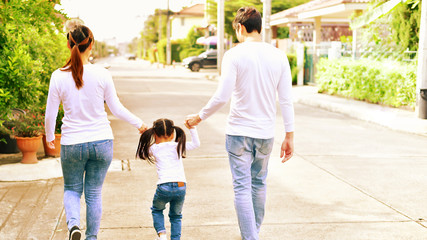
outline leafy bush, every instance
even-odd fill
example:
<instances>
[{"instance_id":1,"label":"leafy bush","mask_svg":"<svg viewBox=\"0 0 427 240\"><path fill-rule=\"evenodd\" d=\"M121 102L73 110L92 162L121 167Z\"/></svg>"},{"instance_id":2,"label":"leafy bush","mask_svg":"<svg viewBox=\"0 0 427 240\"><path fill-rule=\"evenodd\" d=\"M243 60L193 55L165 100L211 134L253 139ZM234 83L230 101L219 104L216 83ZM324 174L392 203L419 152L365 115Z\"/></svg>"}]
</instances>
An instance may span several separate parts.
<instances>
[{"instance_id":1,"label":"leafy bush","mask_svg":"<svg viewBox=\"0 0 427 240\"><path fill-rule=\"evenodd\" d=\"M181 60L179 54L179 52L183 49L181 45L182 45L182 40L172 40L171 43L171 61L180 62ZM166 47L167 41L166 39L162 39L157 43L158 57L159 62L162 63L166 64Z\"/></svg>"},{"instance_id":2,"label":"leafy bush","mask_svg":"<svg viewBox=\"0 0 427 240\"><path fill-rule=\"evenodd\" d=\"M295 54L287 54L288 59L290 66L292 77L292 84L297 84L298 69L297 66L297 58Z\"/></svg>"},{"instance_id":3,"label":"leafy bush","mask_svg":"<svg viewBox=\"0 0 427 240\"><path fill-rule=\"evenodd\" d=\"M35 102L39 102L39 97L42 93L40 76L39 72L42 71L42 66L40 61L34 61L28 51L28 46L24 44L22 39L18 35L15 41L16 45L12 48L4 48L0 53L0 79L0 89L10 97L8 99L4 99L9 108L4 113L9 112L11 108L25 108Z\"/></svg>"},{"instance_id":4,"label":"leafy bush","mask_svg":"<svg viewBox=\"0 0 427 240\"><path fill-rule=\"evenodd\" d=\"M361 60L341 59L333 60L321 59L317 65L317 71L316 80L319 92L325 92L329 94L334 94L366 101L373 103L383 104L395 107L406 106L414 108L416 100L416 65L399 62L385 61L377 61L365 59Z\"/></svg>"},{"instance_id":5,"label":"leafy bush","mask_svg":"<svg viewBox=\"0 0 427 240\"><path fill-rule=\"evenodd\" d=\"M62 104L61 104L59 108L56 120L55 130L55 134L61 134L61 128L63 123L62 120L64 116L65 113L64 112Z\"/></svg>"},{"instance_id":6,"label":"leafy bush","mask_svg":"<svg viewBox=\"0 0 427 240\"><path fill-rule=\"evenodd\" d=\"M24 0L16 0L12 1L0 1L0 115L0 129L2 128L1 122L5 120L13 108L28 109L31 107L39 107L45 105L48 90L48 86L51 73L57 68L62 66L69 55L65 42L65 37L62 31L62 24L65 19L60 12L54 9L54 4L60 1L58 0L49 1L41 0L26 1Z\"/></svg>"}]
</instances>

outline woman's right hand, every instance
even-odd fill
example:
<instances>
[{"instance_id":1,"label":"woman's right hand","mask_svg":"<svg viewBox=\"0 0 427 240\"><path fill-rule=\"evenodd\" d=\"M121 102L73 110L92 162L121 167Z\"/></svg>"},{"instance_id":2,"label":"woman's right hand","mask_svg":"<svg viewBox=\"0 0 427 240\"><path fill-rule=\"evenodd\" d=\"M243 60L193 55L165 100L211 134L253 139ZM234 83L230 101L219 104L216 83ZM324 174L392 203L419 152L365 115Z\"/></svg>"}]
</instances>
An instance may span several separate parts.
<instances>
[{"instance_id":1,"label":"woman's right hand","mask_svg":"<svg viewBox=\"0 0 427 240\"><path fill-rule=\"evenodd\" d=\"M50 149L55 149L55 146L54 141L56 140L54 140L50 142L45 142L47 143L47 147Z\"/></svg>"},{"instance_id":2,"label":"woman's right hand","mask_svg":"<svg viewBox=\"0 0 427 240\"><path fill-rule=\"evenodd\" d=\"M143 134L148 128L148 127L144 122L139 129L138 129L140 134Z\"/></svg>"}]
</instances>

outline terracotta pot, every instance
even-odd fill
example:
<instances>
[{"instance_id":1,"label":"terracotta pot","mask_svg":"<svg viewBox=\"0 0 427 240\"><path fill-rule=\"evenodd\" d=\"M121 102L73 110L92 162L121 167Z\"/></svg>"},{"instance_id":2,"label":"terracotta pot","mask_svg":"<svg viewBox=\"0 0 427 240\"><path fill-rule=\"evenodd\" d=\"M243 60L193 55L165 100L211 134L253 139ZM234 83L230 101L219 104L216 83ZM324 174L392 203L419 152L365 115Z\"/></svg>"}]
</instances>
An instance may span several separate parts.
<instances>
[{"instance_id":1,"label":"terracotta pot","mask_svg":"<svg viewBox=\"0 0 427 240\"><path fill-rule=\"evenodd\" d=\"M51 149L47 147L46 138L45 134L44 136L43 134L43 144L45 155L46 156L55 157L59 157L60 155L61 144L60 143L61 138L61 134L55 134L55 149Z\"/></svg>"},{"instance_id":2,"label":"terracotta pot","mask_svg":"<svg viewBox=\"0 0 427 240\"><path fill-rule=\"evenodd\" d=\"M17 141L17 145L21 152L22 152L23 156L21 163L28 164L34 163L38 163L37 155L36 154L41 142L42 135L41 135L37 137L15 137Z\"/></svg>"}]
</instances>

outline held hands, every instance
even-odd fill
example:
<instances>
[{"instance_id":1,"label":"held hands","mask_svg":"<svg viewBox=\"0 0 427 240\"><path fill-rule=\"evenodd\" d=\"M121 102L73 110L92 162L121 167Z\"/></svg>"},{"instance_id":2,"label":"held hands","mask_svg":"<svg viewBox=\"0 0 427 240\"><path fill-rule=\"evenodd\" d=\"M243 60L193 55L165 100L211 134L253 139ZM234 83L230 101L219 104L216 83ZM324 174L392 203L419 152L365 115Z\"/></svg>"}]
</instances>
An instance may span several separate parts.
<instances>
[{"instance_id":1,"label":"held hands","mask_svg":"<svg viewBox=\"0 0 427 240\"><path fill-rule=\"evenodd\" d=\"M198 125L202 120L199 116L198 114L191 114L193 115L188 115L185 120L185 126L190 129L191 128L192 128Z\"/></svg>"},{"instance_id":2,"label":"held hands","mask_svg":"<svg viewBox=\"0 0 427 240\"><path fill-rule=\"evenodd\" d=\"M139 129L138 129L140 134L143 134L148 128L148 127L144 122Z\"/></svg>"},{"instance_id":3,"label":"held hands","mask_svg":"<svg viewBox=\"0 0 427 240\"><path fill-rule=\"evenodd\" d=\"M284 141L282 142L281 149L280 158L284 158L282 159L282 163L286 162L286 161L290 160L293 155L294 151L293 134L293 132L287 132Z\"/></svg>"},{"instance_id":4,"label":"held hands","mask_svg":"<svg viewBox=\"0 0 427 240\"><path fill-rule=\"evenodd\" d=\"M185 127L187 127L189 129L193 129L196 127L191 127L186 120L184 123Z\"/></svg>"}]
</instances>

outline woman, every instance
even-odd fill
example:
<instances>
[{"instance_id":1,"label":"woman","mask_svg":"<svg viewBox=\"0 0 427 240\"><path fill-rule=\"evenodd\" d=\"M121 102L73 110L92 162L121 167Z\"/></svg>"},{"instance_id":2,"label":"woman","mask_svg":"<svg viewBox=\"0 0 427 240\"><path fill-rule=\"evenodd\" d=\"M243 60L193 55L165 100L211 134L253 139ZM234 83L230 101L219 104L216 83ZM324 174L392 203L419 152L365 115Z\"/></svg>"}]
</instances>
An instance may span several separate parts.
<instances>
[{"instance_id":1,"label":"woman","mask_svg":"<svg viewBox=\"0 0 427 240\"><path fill-rule=\"evenodd\" d=\"M113 156L113 135L104 106L104 100L113 114L121 119L126 121L138 129L141 133L145 131L147 127L142 120L131 113L121 104L117 96L111 74L105 69L99 66L93 65L88 61L94 41L93 34L87 26L77 25L67 34L67 43L72 55L64 67L53 72L50 82L45 118L46 140L50 148L54 148L54 133L56 118L59 106L62 101L65 114L61 131L61 161L64 180L64 203L67 225L70 232L69 239L76 240L81 239L80 222L80 198L84 189L87 208L86 226L86 239L96 239L99 230L102 211L101 190L109 166Z\"/></svg>"}]
</instances>

